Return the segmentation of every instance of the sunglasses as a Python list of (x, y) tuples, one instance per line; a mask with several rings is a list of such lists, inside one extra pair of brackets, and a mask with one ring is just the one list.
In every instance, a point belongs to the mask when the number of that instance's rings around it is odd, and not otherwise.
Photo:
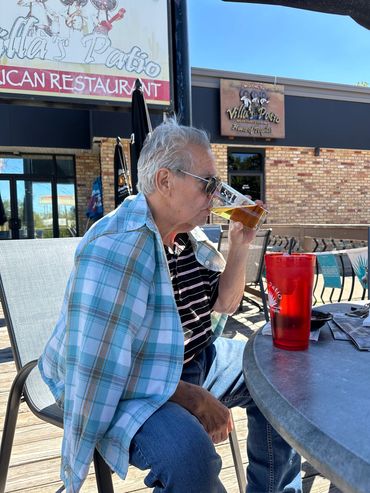
[(213, 195), (220, 185), (221, 184), (221, 180), (220, 178), (216, 176), (212, 176), (208, 178), (202, 177), (199, 176), (183, 170), (181, 169), (176, 170), (199, 180), (206, 184), (204, 190), (204, 192), (208, 195)]

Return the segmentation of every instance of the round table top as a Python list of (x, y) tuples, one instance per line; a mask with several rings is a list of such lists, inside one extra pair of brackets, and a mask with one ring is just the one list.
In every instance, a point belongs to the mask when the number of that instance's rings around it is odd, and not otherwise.
[[(287, 351), (273, 347), (271, 336), (263, 336), (259, 330), (248, 342), (244, 355), (244, 374), (251, 395), (262, 412), (280, 434), (318, 470), (340, 488), (349, 493), (369, 493), (370, 489), (370, 352), (358, 350), (351, 341), (334, 340), (329, 327), (326, 323), (321, 330), (318, 342), (311, 342), (307, 351)], [(342, 303), (321, 306), (322, 311), (337, 312), (346, 312), (356, 304)]]

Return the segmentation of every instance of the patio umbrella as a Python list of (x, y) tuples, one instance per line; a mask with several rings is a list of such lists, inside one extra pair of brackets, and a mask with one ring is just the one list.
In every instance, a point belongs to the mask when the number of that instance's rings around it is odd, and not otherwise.
[(135, 85), (135, 89), (132, 94), (132, 114), (131, 112), (132, 122), (131, 149), (131, 173), (133, 193), (137, 193), (136, 185), (137, 183), (137, 164), (144, 141), (147, 135), (152, 132), (152, 127), (147, 106), (146, 104), (140, 79), (137, 79)]
[(359, 24), (368, 29), (370, 29), (370, 15), (369, 0), (290, 0), (222, 0), (225, 1), (235, 1), (247, 3), (254, 3), (276, 5), (291, 7), (320, 12), (344, 15), (348, 15)]
[(117, 207), (126, 197), (132, 193), (130, 185), (130, 180), (128, 168), (127, 163), (121, 142), (121, 139), (117, 136), (114, 154), (114, 162), (115, 184), (115, 206)]

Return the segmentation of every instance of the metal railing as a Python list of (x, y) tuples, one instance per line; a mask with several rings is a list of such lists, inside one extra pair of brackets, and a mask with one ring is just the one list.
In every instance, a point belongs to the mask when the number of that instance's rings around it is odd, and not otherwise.
[(325, 280), (320, 268), (319, 261), (316, 262), (316, 268), (313, 292), (313, 305), (331, 302), (352, 301), (364, 300), (366, 298), (367, 290), (361, 283), (356, 273), (348, 256), (345, 251), (337, 252), (333, 251), (337, 262), (340, 278), (340, 287), (336, 288), (328, 287), (325, 284)]
[[(272, 229), (272, 233), (267, 250), (287, 252), (292, 238), (296, 241), (292, 252), (312, 252), (318, 255), (322, 252), (332, 252), (336, 256), (341, 282), (340, 288), (333, 288), (325, 286), (325, 281), (318, 261), (316, 265), (316, 270), (314, 283), (313, 300), (314, 305), (332, 302), (365, 300), (367, 291), (360, 282), (345, 251), (368, 246), (367, 236), (368, 226), (364, 225), (353, 226), (343, 225), (269, 225)], [(350, 233), (354, 238), (348, 239)]]
[(304, 237), (303, 242), (299, 237), (291, 236), (272, 235), (269, 242), (269, 250), (274, 251), (288, 251), (289, 244), (292, 237), (295, 241), (295, 245), (292, 251), (299, 252), (321, 252), (339, 250), (344, 250), (362, 247), (367, 247), (367, 240), (355, 239), (342, 239), (334, 238), (312, 237)]

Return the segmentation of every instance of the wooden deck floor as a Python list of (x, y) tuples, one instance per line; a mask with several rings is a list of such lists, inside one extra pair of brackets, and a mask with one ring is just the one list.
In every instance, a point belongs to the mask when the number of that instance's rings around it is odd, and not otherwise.
[[(60, 450), (62, 431), (54, 426), (42, 422), (29, 411), (26, 405), (22, 404), (19, 416), (6, 488), (6, 492), (39, 493), (56, 493), (62, 491), (63, 486), (59, 478)], [(8, 393), (15, 374), (15, 369), (4, 319), (0, 308), (0, 438), (2, 431)], [(253, 331), (263, 323), (263, 316), (255, 309), (248, 310), (231, 318), (228, 324), (226, 333), (227, 337), (248, 338)], [(303, 462), (304, 489), (303, 493), (341, 493), (329, 481), (317, 474), (308, 463)], [(229, 445), (227, 441), (217, 446), (218, 451), (221, 455), (223, 460), (223, 467), (221, 476), (228, 493), (239, 493)], [(150, 491), (144, 486), (143, 479), (146, 474), (134, 468), (130, 468), (127, 480), (122, 481), (114, 474), (115, 492), (120, 493), (137, 493)], [(245, 452), (245, 438), (247, 425), (244, 411), (236, 408), (234, 416), (244, 463), (248, 463)], [(92, 468), (89, 476), (82, 489), (82, 493), (90, 493), (97, 492)]]

